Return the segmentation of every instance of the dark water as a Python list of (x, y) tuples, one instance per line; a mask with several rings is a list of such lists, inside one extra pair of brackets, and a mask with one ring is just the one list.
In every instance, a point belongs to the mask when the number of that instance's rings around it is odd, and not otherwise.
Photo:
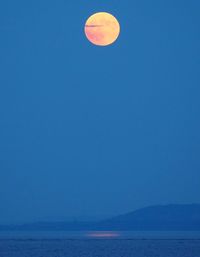
[(170, 240), (166, 239), (148, 239), (144, 240), (140, 239), (119, 239), (115, 240), (111, 239), (109, 240), (105, 239), (99, 240), (95, 239), (91, 240), (83, 239), (67, 239), (29, 240), (10, 240), (0, 240), (0, 256), (3, 257), (200, 257), (200, 240), (174, 239)]
[(0, 257), (200, 257), (200, 232), (110, 232), (105, 232), (28, 232), (0, 232)]
[(200, 231), (121, 231), (117, 232), (111, 231), (98, 231), (94, 232), (86, 231), (78, 231), (80, 232), (72, 231), (35, 231), (37, 232), (29, 231), (9, 231), (7, 232), (0, 232), (0, 239), (200, 239)]

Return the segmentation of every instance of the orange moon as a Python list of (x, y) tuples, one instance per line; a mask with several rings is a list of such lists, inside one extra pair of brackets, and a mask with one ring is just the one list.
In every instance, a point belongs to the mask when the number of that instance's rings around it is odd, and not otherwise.
[(99, 46), (106, 46), (111, 44), (115, 42), (119, 36), (120, 32), (120, 25), (117, 19), (112, 15), (108, 13), (104, 12), (100, 12), (94, 14), (87, 19), (85, 26), (85, 33), (88, 40), (92, 43)]

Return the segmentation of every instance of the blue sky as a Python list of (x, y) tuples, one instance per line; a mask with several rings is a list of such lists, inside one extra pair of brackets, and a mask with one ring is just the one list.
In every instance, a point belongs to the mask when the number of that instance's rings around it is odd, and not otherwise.
[[(189, 1), (163, 1), (153, 0), (131, 1), (127, 0), (119, 1), (54, 1), (50, 0), (22, 1), (7, 0), (0, 3), (0, 71), (0, 201), (1, 205), (0, 222), (13, 222), (47, 217), (91, 215), (114, 215), (152, 204), (200, 202), (200, 100), (200, 35), (199, 31), (200, 21), (200, 2), (196, 0)], [(97, 47), (88, 42), (84, 34), (84, 23), (91, 14), (100, 11), (110, 12), (117, 17), (121, 25), (121, 35), (116, 43), (108, 47)]]

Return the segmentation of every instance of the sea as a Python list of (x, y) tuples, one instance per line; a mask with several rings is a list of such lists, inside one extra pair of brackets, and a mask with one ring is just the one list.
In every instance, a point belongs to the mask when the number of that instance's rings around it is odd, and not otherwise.
[(64, 231), (24, 232), (0, 232), (0, 257), (200, 257), (200, 231), (172, 231), (174, 232), (164, 231), (160, 232), (156, 231), (133, 231), (125, 232), (109, 231), (96, 231), (68, 232)]

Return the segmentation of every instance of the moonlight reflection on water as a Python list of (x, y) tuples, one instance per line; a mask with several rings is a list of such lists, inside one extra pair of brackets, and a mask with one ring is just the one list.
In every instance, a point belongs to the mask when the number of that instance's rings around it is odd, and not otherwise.
[(94, 238), (108, 238), (106, 239), (112, 238), (116, 238), (120, 237), (120, 233), (119, 232), (107, 231), (96, 231), (94, 232), (90, 232), (86, 234), (87, 237)]

